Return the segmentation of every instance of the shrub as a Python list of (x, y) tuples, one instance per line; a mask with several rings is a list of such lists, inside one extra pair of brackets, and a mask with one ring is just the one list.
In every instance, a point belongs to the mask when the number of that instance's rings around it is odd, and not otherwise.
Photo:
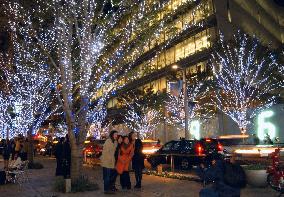
[(61, 193), (65, 192), (65, 181), (63, 177), (57, 177), (57, 179), (55, 181), (54, 186), (54, 190), (57, 192), (63, 192)]
[(90, 191), (94, 191), (99, 189), (98, 185), (90, 181), (87, 176), (81, 176), (80, 178), (74, 181), (72, 181), (72, 192), (79, 192)]
[[(72, 183), (72, 192), (74, 193), (78, 192), (93, 191), (98, 190), (99, 188), (97, 184), (91, 182), (88, 178), (89, 177), (82, 176), (77, 180), (73, 182)], [(65, 179), (62, 177), (58, 177), (55, 182), (54, 186), (54, 190), (57, 192), (65, 192)]]
[(40, 163), (38, 162), (32, 162), (34, 163), (29, 163), (28, 166), (29, 169), (41, 169), (45, 167)]

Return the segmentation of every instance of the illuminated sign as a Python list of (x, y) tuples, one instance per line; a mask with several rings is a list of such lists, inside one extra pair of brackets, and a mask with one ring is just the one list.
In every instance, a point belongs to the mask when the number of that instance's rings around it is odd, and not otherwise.
[(264, 111), (259, 114), (257, 120), (258, 125), (257, 132), (258, 137), (260, 140), (264, 140), (266, 134), (268, 134), (272, 140), (273, 139), (276, 137), (276, 129), (275, 125), (270, 122), (269, 123), (269, 118), (273, 116), (274, 114), (274, 112), (272, 111)]
[(196, 139), (200, 139), (200, 122), (197, 120), (195, 120), (191, 122), (190, 127), (190, 134)]

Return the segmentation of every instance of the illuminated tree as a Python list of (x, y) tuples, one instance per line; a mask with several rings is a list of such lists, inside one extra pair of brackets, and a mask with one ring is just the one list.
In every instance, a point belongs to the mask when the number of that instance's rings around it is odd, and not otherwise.
[(160, 113), (156, 110), (143, 105), (141, 105), (137, 103), (132, 103), (134, 104), (128, 105), (127, 113), (125, 115), (125, 123), (129, 128), (135, 132), (139, 133), (140, 139), (144, 139), (151, 136), (151, 135), (155, 130), (160, 122), (161, 118), (161, 117)]
[(266, 47), (263, 47), (257, 39), (239, 33), (234, 36), (232, 40), (225, 41), (221, 35), (220, 44), (220, 49), (215, 50), (212, 55), (211, 61), (211, 65), (215, 79), (217, 88), (215, 88), (216, 97), (212, 101), (218, 108), (230, 117), (237, 123), (242, 133), (246, 132), (248, 126), (251, 122), (252, 118), (256, 116), (257, 113), (269, 107), (275, 103), (276, 95), (274, 95), (275, 91), (279, 88), (280, 82), (274, 78), (273, 73), (277, 72), (278, 65), (274, 56)]
[[(205, 93), (206, 91), (205, 86), (202, 82), (198, 82), (187, 86), (188, 97), (189, 99), (188, 106), (189, 114), (187, 122), (188, 120), (188, 125), (190, 125), (190, 132), (193, 137), (198, 138), (200, 137), (200, 134), (193, 131), (193, 125), (191, 125), (192, 121), (197, 121), (204, 122), (210, 119), (212, 116), (214, 112), (211, 106), (206, 105), (204, 99), (206, 97)], [(179, 125), (178, 129), (184, 129), (185, 125), (185, 117), (184, 96), (182, 91), (178, 96), (170, 94), (168, 95), (168, 99), (166, 102), (166, 108), (168, 115), (170, 116), (166, 119), (169, 124), (174, 125), (174, 126)]]
[[(31, 143), (32, 134), (35, 134), (42, 125), (50, 116), (53, 112), (57, 110), (57, 105), (51, 106), (51, 105), (54, 98), (53, 94), (54, 90), (53, 83), (46, 75), (46, 71), (44, 68), (40, 67), (35, 68), (26, 66), (22, 66), (18, 64), (17, 59), (14, 59), (15, 65), (13, 71), (12, 69), (6, 70), (5, 74), (8, 86), (8, 92), (1, 92), (1, 108), (2, 124), (5, 125), (5, 130), (1, 131), (6, 133), (5, 137), (12, 138), (18, 135), (22, 135), (28, 137)], [(33, 160), (32, 142), (31, 144), (30, 151), (28, 155), (29, 161), (32, 162)]]
[(107, 121), (107, 109), (103, 106), (101, 108), (90, 112), (89, 115), (89, 120), (87, 120), (91, 123), (87, 136), (93, 137), (97, 139), (99, 139), (103, 137), (107, 137), (109, 132), (109, 129), (112, 123)]
[[(105, 103), (111, 94), (124, 85), (121, 79), (132, 67), (135, 59), (139, 57), (144, 48), (151, 40), (159, 38), (166, 21), (170, 19), (172, 13), (168, 10), (169, 2), (122, 0), (113, 7), (106, 6), (108, 1), (84, 0), (71, 0), (67, 1), (61, 0), (35, 0), (26, 2), (30, 5), (20, 4), (22, 1), (9, 2), (4, 6), (8, 9), (11, 21), (9, 22), (12, 33), (13, 31), (14, 50), (18, 59), (23, 61), (27, 57), (35, 61), (39, 65), (46, 65), (51, 71), (49, 76), (57, 75), (59, 79), (56, 90), (58, 99), (63, 109), (71, 145), (71, 155), (72, 159), (71, 172), (71, 179), (76, 180), (82, 173), (82, 151), (90, 123), (88, 119), (90, 110), (94, 111), (100, 109)], [(23, 51), (28, 56), (23, 56)], [(165, 14), (161, 17), (161, 12)]]
[(10, 100), (8, 99), (7, 98), (5, 94), (1, 93), (0, 96), (0, 114), (1, 134), (1, 138), (5, 139), (6, 138), (14, 137), (16, 134), (12, 128), (12, 122), (15, 115), (11, 106)]

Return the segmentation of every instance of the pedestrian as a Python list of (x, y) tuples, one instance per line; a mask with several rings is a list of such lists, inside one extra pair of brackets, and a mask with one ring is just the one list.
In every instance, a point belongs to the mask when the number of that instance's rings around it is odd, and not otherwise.
[(117, 133), (119, 133), (115, 130), (112, 130), (110, 133), (109, 137), (105, 142), (103, 148), (101, 159), (101, 165), (103, 168), (103, 173), (104, 189), (104, 193), (107, 194), (112, 194), (116, 191), (113, 190), (114, 186), (114, 180), (116, 176), (115, 163), (115, 153), (117, 145)]
[(12, 160), (16, 159), (15, 158), (15, 139), (12, 139), (10, 143), (11, 148)]
[(17, 140), (16, 138), (15, 147), (15, 155), (17, 155), (17, 157), (22, 156), (20, 155), (21, 147), (21, 143), (19, 137)]
[(2, 152), (4, 163), (4, 170), (8, 170), (9, 165), (9, 161), (11, 153), (11, 149), (10, 144), (8, 139), (6, 140), (4, 140), (3, 143), (3, 152)]
[(131, 162), (133, 156), (133, 152), (134, 152), (132, 144), (130, 144), (130, 141), (128, 136), (124, 136), (123, 138), (123, 142), (119, 150), (117, 163), (116, 166), (117, 173), (121, 176), (120, 177), (121, 186), (123, 190), (128, 189), (128, 190), (131, 189), (131, 185), (129, 173), (129, 165)]
[(145, 168), (144, 163), (145, 156), (142, 151), (143, 149), (143, 145), (141, 139), (136, 139), (135, 141), (134, 154), (132, 160), (132, 167), (134, 170), (135, 174), (136, 184), (134, 188), (138, 188), (137, 189), (141, 188), (142, 174), (143, 169)]
[(65, 140), (63, 144), (62, 163), (63, 161), (63, 175), (65, 179), (70, 177), (71, 169), (71, 147), (68, 134), (67, 134), (65, 138)]
[[(123, 141), (123, 137), (120, 135), (118, 135), (117, 140), (117, 145), (115, 153), (115, 167), (117, 163), (119, 150)], [(114, 178), (114, 182), (113, 180), (114, 184), (113, 190), (116, 191), (118, 190), (115, 185), (118, 174), (117, 172)]]
[(202, 177), (204, 180), (208, 180), (211, 181), (211, 184), (200, 191), (199, 194), (200, 197), (240, 197), (240, 192), (241, 188), (245, 187), (246, 183), (246, 177), (244, 172), (240, 165), (234, 164), (230, 162), (218, 160), (213, 158), (212, 162), (212, 166), (205, 170), (204, 169), (204, 173)]
[(28, 154), (29, 142), (27, 137), (23, 143), (22, 156), (23, 161), (26, 161), (27, 159)]
[(46, 151), (46, 153), (50, 158), (52, 155), (52, 145), (51, 141), (48, 141), (45, 147)]
[(222, 158), (218, 155), (220, 154), (209, 154), (211, 155), (207, 155), (205, 159), (205, 164), (202, 163), (196, 170), (196, 173), (205, 184), (215, 182), (221, 181), (223, 180), (224, 164)]
[(63, 149), (64, 137), (62, 137), (56, 145), (55, 148), (55, 154), (57, 166), (56, 167), (56, 174), (54, 175), (59, 176), (63, 176)]
[[(128, 135), (130, 145), (132, 146), (132, 151), (131, 155), (133, 158), (135, 146), (135, 142), (137, 138), (137, 133), (133, 131), (131, 131)], [(132, 166), (132, 162), (130, 162), (130, 166), (129, 169), (133, 169)]]
[(129, 139), (129, 143), (133, 146), (133, 149), (134, 151), (135, 141), (137, 138), (137, 133), (132, 131), (132, 133), (131, 131), (128, 135)]

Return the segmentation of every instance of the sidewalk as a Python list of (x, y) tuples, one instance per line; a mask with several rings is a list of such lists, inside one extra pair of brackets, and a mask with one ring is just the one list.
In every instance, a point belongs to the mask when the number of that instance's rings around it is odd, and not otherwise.
[[(111, 196), (109, 195), (103, 195), (102, 169), (98, 166), (93, 169), (89, 167), (84, 167), (84, 174), (87, 174), (90, 178), (92, 180), (98, 184), (100, 188), (98, 191), (81, 193), (69, 194), (65, 194), (53, 192), (53, 186), (55, 178), (55, 167), (56, 163), (54, 158), (48, 158), (39, 157), (36, 159), (44, 165), (44, 169), (38, 170), (29, 170), (30, 182), (24, 184), (22, 188), (17, 185), (12, 184), (4, 185), (0, 185), (0, 196), (15, 197), (50, 197), (54, 196), (61, 197), (84, 197), (95, 196), (99, 197), (104, 196)], [(121, 196), (130, 197), (140, 197), (138, 196), (151, 197), (198, 197), (199, 190), (202, 188), (200, 184), (193, 181), (184, 181), (153, 176), (145, 175), (143, 178), (143, 188), (140, 190), (131, 190), (126, 192), (118, 191), (116, 195), (110, 195), (112, 196), (123, 197)], [(257, 189), (247, 187), (247, 188), (242, 191), (242, 197), (276, 197), (277, 193), (269, 188)], [(0, 161), (0, 167), (1, 169), (4, 163)], [(133, 173), (131, 177), (133, 184), (134, 182)]]

